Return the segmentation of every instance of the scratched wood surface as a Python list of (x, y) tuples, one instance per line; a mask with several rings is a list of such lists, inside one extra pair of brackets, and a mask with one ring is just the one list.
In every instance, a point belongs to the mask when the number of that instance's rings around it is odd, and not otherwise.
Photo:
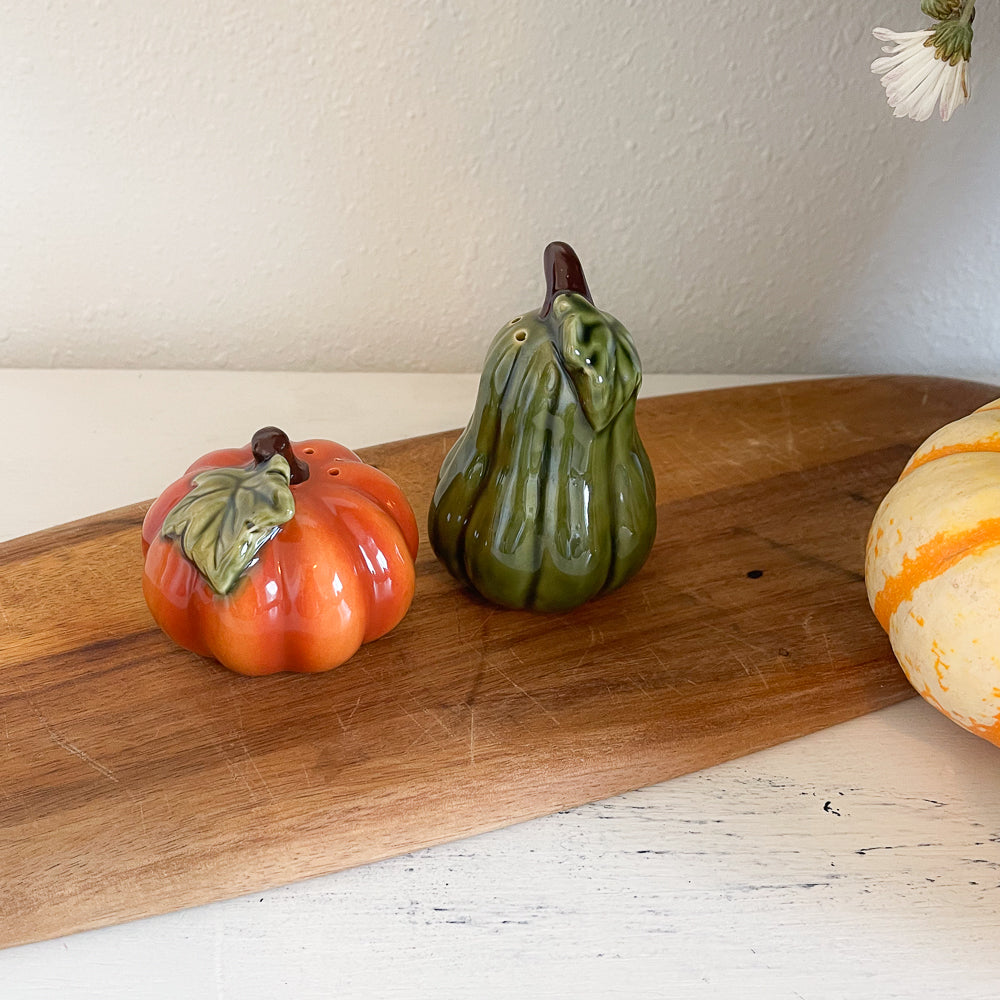
[[(642, 400), (640, 426), (657, 474), (659, 526), (654, 552), (640, 574), (622, 590), (571, 614), (546, 617), (488, 607), (450, 580), (423, 545), (417, 598), (402, 626), (329, 675), (246, 679), (174, 647), (156, 630), (141, 599), (138, 531), (145, 505), (136, 505), (0, 545), (0, 945), (7, 946), (235, 895), (367, 862), (652, 784), (832, 725), (912, 695), (864, 599), (863, 541), (874, 508), (915, 446), (932, 430), (1000, 394), (996, 387), (944, 379), (870, 377), (756, 386)], [(366, 449), (364, 456), (398, 479), (421, 516), (426, 509), (439, 461), (456, 434), (448, 433)]]

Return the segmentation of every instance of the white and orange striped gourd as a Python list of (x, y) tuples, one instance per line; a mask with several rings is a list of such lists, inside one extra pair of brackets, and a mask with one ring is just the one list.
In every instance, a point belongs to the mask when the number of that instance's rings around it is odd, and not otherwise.
[(936, 431), (915, 452), (876, 513), (867, 541), (865, 576), (869, 600), (878, 619), (889, 636), (894, 653), (912, 685), (928, 701), (959, 725), (1000, 746), (1000, 399)]

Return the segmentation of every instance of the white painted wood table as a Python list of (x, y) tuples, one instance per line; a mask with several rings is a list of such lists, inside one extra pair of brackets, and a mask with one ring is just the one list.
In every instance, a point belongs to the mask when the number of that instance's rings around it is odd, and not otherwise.
[[(380, 997), (495, 1000), (526, 997), (705, 998), (991, 998), (1000, 996), (1000, 751), (949, 723), (918, 699), (755, 755), (620, 797), (477, 837), (268, 892), (0, 952), (0, 998), (259, 998)], [(0, 419), (7, 450), (0, 494), (0, 540), (156, 495), (200, 452), (243, 440), (261, 423), (279, 423), (295, 437), (328, 436), (354, 447), (460, 426), (470, 414), (478, 378), (470, 375), (0, 371)], [(644, 393), (653, 394), (759, 381), (760, 377), (647, 376)], [(59, 466), (63, 490), (33, 490), (20, 457), (39, 448)], [(117, 455), (112, 473), (90, 463), (94, 454)]]

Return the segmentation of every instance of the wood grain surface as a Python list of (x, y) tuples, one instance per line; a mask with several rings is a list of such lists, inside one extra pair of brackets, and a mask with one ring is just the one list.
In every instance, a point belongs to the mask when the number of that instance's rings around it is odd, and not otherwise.
[[(1000, 395), (997, 387), (942, 379), (868, 377), (744, 387), (640, 401), (639, 426), (657, 473), (659, 527), (653, 554), (639, 575), (622, 590), (570, 614), (548, 617), (491, 608), (455, 584), (423, 545), (415, 604), (400, 627), (329, 675), (242, 678), (173, 646), (154, 626), (140, 596), (139, 527), (146, 505), (136, 505), (0, 545), (0, 945), (5, 946), (206, 902), (372, 861), (648, 785), (829, 726), (912, 695), (866, 602), (862, 575), (864, 538), (875, 506), (920, 440), (937, 427)], [(440, 462), (457, 432), (379, 446), (362, 453), (399, 481), (422, 519)]]

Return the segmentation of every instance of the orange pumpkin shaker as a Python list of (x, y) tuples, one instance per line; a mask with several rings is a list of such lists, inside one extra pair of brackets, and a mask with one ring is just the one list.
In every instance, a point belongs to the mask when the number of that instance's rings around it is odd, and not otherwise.
[(339, 666), (365, 643), (383, 636), (400, 622), (413, 600), (418, 532), (413, 512), (399, 487), (387, 476), (338, 443), (317, 439), (291, 443), (283, 432), (270, 426), (257, 432), (249, 446), (212, 452), (199, 459), (151, 505), (143, 524), (143, 593), (155, 621), (174, 641), (241, 674), (260, 675), (283, 671), (320, 672)]

